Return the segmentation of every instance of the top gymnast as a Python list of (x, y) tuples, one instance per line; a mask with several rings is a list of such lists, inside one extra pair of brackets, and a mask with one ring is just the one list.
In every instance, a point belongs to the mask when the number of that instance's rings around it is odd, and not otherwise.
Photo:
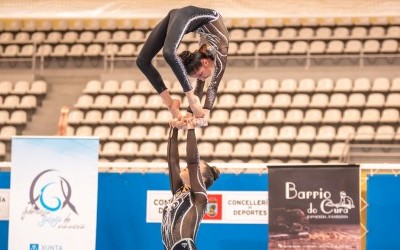
[[(178, 121), (183, 118), (180, 112), (180, 101), (171, 98), (170, 94), (164, 83), (160, 74), (151, 62), (160, 50), (163, 49), (163, 55), (166, 61), (172, 69), (180, 83), (188, 99), (190, 109), (188, 111), (193, 113), (194, 117), (205, 119), (205, 122), (197, 123), (197, 127), (207, 125), (207, 118), (216, 98), (218, 86), (221, 80), (225, 70), (227, 59), (229, 34), (220, 14), (214, 10), (192, 6), (189, 6), (178, 9), (174, 9), (170, 10), (167, 16), (160, 21), (150, 34), (139, 54), (137, 60), (137, 66), (145, 75), (156, 90), (171, 113)], [(195, 31), (200, 35), (199, 49), (193, 52), (184, 51), (177, 56), (177, 49), (184, 35)], [(205, 103), (203, 109), (200, 102), (203, 95), (203, 90), (206, 79), (212, 75), (211, 81), (207, 90)], [(189, 80), (189, 76), (197, 79), (197, 84), (194, 90)]]

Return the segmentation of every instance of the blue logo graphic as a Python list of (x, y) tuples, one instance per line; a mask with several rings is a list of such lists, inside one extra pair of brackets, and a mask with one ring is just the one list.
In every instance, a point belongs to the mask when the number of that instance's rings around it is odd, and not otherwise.
[(30, 246), (29, 250), (39, 250), (39, 244), (30, 244)]
[[(78, 214), (74, 205), (70, 202), (72, 191), (71, 186), (67, 180), (62, 177), (58, 177), (60, 182), (49, 182), (39, 188), (40, 191), (39, 194), (35, 194), (35, 190), (38, 181), (41, 177), (47, 173), (57, 171), (53, 169), (50, 169), (43, 171), (36, 176), (32, 182), (29, 195), (30, 201), (29, 203), (34, 206), (35, 211), (39, 209), (38, 203), (46, 210), (52, 212), (58, 211), (68, 205), (68, 206), (74, 213)], [(63, 196), (60, 197), (56, 196), (50, 196), (45, 194), (51, 193), (47, 191), (52, 188), (55, 189), (59, 187)]]

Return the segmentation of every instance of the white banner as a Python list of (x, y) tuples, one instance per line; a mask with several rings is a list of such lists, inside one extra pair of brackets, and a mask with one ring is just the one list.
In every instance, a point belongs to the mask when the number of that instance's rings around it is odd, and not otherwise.
[(9, 250), (37, 250), (41, 249), (68, 250), (94, 250), (96, 241), (97, 196), (98, 178), (98, 157), (99, 139), (90, 137), (83, 138), (69, 137), (32, 137), (18, 136), (12, 138), (12, 160), (10, 192)]
[(8, 220), (9, 218), (9, 189), (0, 189), (0, 220)]
[[(206, 214), (202, 223), (251, 224), (268, 224), (268, 191), (208, 191), (208, 204)], [(157, 223), (161, 222), (163, 209), (172, 196), (171, 191), (159, 190), (148, 190), (147, 192), (146, 221), (150, 223), (154, 222)]]

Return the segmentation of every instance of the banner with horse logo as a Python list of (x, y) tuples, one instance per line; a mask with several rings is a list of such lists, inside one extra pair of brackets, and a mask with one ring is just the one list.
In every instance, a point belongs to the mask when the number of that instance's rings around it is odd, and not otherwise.
[(21, 137), (12, 137), (12, 160), (10, 192), (9, 249), (33, 250), (48, 249), (60, 250), (95, 249), (96, 235), (98, 166), (98, 154), (99, 142), (97, 138), (45, 137)]
[(360, 211), (359, 166), (355, 165), (320, 165), (316, 166), (304, 165), (297, 166), (268, 166), (269, 170), (269, 249), (360, 249)]

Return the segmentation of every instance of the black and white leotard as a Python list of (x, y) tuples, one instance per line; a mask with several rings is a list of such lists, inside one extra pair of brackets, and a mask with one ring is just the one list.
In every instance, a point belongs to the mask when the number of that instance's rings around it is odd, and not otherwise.
[(163, 244), (165, 250), (190, 249), (196, 249), (195, 242), (197, 232), (204, 215), (207, 202), (207, 197), (206, 188), (203, 182), (199, 168), (200, 158), (198, 153), (195, 133), (194, 129), (187, 130), (187, 162), (191, 187), (189, 188), (184, 185), (180, 176), (179, 157), (177, 138), (178, 134), (178, 129), (172, 129), (169, 140), (168, 147), (168, 161), (170, 182), (170, 186), (173, 196), (168, 204), (164, 208), (161, 228)]
[[(206, 98), (204, 108), (211, 109), (215, 101), (218, 87), (225, 70), (227, 59), (229, 40), (229, 33), (223, 22), (221, 15), (214, 10), (192, 6), (188, 6), (178, 9), (174, 9), (170, 10), (167, 16), (153, 29), (141, 50), (137, 59), (137, 65), (154, 87), (158, 93), (163, 92), (166, 88), (161, 76), (155, 67), (151, 64), (151, 60), (155, 57), (160, 50), (163, 49), (163, 56), (173, 71), (182, 86), (184, 92), (190, 91), (192, 87), (184, 66), (177, 53), (178, 47), (184, 35), (191, 32), (197, 32), (200, 36), (199, 44), (207, 44), (214, 56), (214, 72), (210, 83), (206, 93)], [(199, 93), (198, 88), (204, 87), (204, 81), (197, 80), (196, 92)]]

